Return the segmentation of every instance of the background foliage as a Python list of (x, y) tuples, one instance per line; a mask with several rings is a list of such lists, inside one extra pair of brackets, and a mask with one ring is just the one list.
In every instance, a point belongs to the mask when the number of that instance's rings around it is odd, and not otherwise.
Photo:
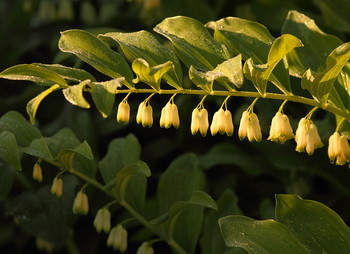
[[(145, 211), (146, 217), (153, 218), (155, 197), (160, 201), (159, 211), (166, 213), (174, 201), (183, 200), (174, 208), (173, 215), (184, 205), (192, 205), (182, 219), (203, 216), (203, 225), (195, 225), (192, 232), (184, 232), (183, 228), (174, 229), (183, 233), (183, 239), (176, 239), (189, 248), (189, 252), (208, 253), (245, 253), (241, 250), (229, 248), (225, 246), (217, 224), (218, 219), (227, 215), (239, 214), (258, 219), (274, 218), (275, 194), (296, 194), (305, 199), (317, 200), (333, 209), (345, 222), (349, 223), (350, 174), (347, 167), (335, 167), (329, 163), (326, 148), (318, 149), (312, 157), (294, 152), (294, 144), (288, 143), (283, 146), (266, 141), (259, 143), (240, 142), (237, 137), (190, 135), (190, 113), (197, 104), (200, 98), (181, 96), (176, 97), (182, 122), (179, 129), (162, 129), (156, 125), (147, 130), (133, 122), (126, 126), (115, 122), (116, 106), (108, 118), (103, 119), (96, 109), (86, 110), (71, 106), (58, 94), (51, 94), (50, 100), (44, 101), (37, 115), (37, 128), (28, 125), (25, 130), (18, 130), (18, 134), (23, 134), (21, 147), (26, 149), (21, 162), (22, 173), (1, 160), (0, 183), (0, 229), (0, 253), (21, 253), (25, 250), (36, 252), (34, 237), (46, 236), (58, 246), (60, 253), (73, 252), (77, 248), (83, 253), (113, 252), (106, 245), (106, 236), (95, 232), (92, 221), (98, 209), (110, 200), (97, 189), (88, 187), (91, 212), (86, 216), (75, 216), (70, 212), (75, 193), (83, 182), (70, 175), (64, 176), (64, 198), (58, 199), (49, 194), (49, 188), (58, 169), (44, 163), (44, 181), (40, 184), (30, 180), (35, 158), (31, 156), (30, 143), (34, 138), (49, 137), (53, 140), (70, 140), (55, 146), (57, 155), (42, 148), (40, 156), (57, 156), (60, 151), (64, 150), (80, 154), (82, 162), (89, 164), (89, 153), (83, 141), (86, 140), (98, 165), (90, 163), (88, 175), (94, 175), (97, 167), (104, 169), (100, 177), (107, 185), (113, 172), (107, 172), (112, 168), (118, 171), (125, 165), (140, 160), (146, 162), (152, 173), (147, 180), (146, 204)], [(275, 37), (279, 36), (288, 10), (297, 10), (313, 18), (323, 31), (337, 36), (344, 41), (348, 41), (350, 32), (349, 1), (282, 1), (272, 0), (240, 1), (175, 1), (167, 0), (123, 1), (79, 1), (21, 0), (15, 1), (1, 1), (0, 6), (1, 17), (6, 17), (0, 25), (0, 32), (6, 40), (0, 40), (0, 70), (21, 63), (62, 63), (69, 66), (82, 67), (98, 77), (98, 73), (74, 57), (58, 51), (59, 32), (72, 28), (81, 28), (96, 34), (114, 31), (136, 31), (144, 29), (149, 31), (166, 17), (178, 15), (190, 16), (204, 23), (228, 16), (235, 16), (257, 21), (267, 26)], [(25, 104), (40, 92), (41, 88), (30, 83), (9, 81), (1, 79), (0, 112), (2, 122), (8, 117), (23, 121), (20, 116), (4, 114), (11, 110), (15, 110), (25, 115)], [(268, 135), (270, 120), (279, 107), (279, 103), (258, 101), (256, 111), (264, 115), (260, 119), (264, 137)], [(128, 253), (134, 253), (143, 240), (152, 238), (149, 232), (135, 222), (129, 225), (130, 240)], [(325, 142), (335, 128), (333, 117), (320, 111), (316, 116), (321, 137)], [(294, 127), (307, 112), (302, 106), (294, 104), (286, 109)], [(237, 127), (241, 113), (251, 101), (240, 98), (232, 101), (230, 105), (234, 110), (234, 122)], [(204, 201), (200, 195), (191, 197), (192, 190), (207, 192), (217, 203), (219, 213), (214, 210), (209, 200)], [(128, 213), (118, 205), (111, 209), (114, 215), (112, 220), (116, 223), (128, 217)], [(153, 245), (157, 253), (170, 253), (169, 246), (162, 242)], [(152, 102), (153, 107), (160, 110), (166, 102), (165, 98), (156, 97)], [(132, 96), (129, 101), (134, 114), (142, 96)], [(213, 99), (206, 103), (209, 112), (214, 112), (221, 103)], [(137, 211), (142, 202), (125, 196)], [(126, 159), (118, 165), (111, 165), (113, 156)], [(140, 189), (146, 188), (145, 175), (138, 178)], [(172, 200), (164, 190), (169, 186), (174, 186)], [(147, 166), (136, 164), (136, 168), (147, 174)], [(190, 237), (199, 238), (198, 246), (191, 244)], [(174, 182), (186, 182), (185, 186), (179, 185), (177, 191)], [(300, 79), (291, 79), (291, 87), (300, 87), (292, 85)], [(283, 216), (276, 214), (278, 221), (283, 221)], [(6, 140), (11, 143), (11, 133), (7, 135)], [(184, 86), (190, 81), (184, 79)], [(129, 146), (130, 150), (119, 147)]]

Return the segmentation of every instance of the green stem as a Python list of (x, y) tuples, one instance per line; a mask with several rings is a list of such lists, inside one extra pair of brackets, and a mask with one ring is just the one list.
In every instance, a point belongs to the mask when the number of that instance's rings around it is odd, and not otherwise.
[[(316, 100), (300, 96), (295, 95), (272, 93), (267, 93), (262, 96), (259, 92), (239, 91), (223, 91), (215, 90), (211, 92), (208, 92), (204, 90), (181, 89), (177, 90), (160, 90), (157, 94), (181, 94), (200, 95), (223, 96), (247, 97), (254, 98), (259, 98), (281, 100), (285, 100), (304, 104), (320, 108), (340, 116), (350, 121), (350, 114), (348, 111), (344, 111), (327, 103), (321, 103), (316, 101)], [(154, 89), (126, 89), (124, 90), (117, 90), (115, 94), (134, 93), (149, 93), (154, 94)]]

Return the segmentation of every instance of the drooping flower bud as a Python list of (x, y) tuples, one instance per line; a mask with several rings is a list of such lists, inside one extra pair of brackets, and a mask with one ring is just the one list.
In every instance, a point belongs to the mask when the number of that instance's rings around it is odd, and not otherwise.
[(34, 164), (33, 171), (33, 176), (32, 174), (33, 179), (39, 182), (42, 182), (43, 178), (42, 173), (42, 169), (39, 161), (38, 161)]
[(262, 135), (260, 127), (259, 120), (256, 114), (247, 110), (243, 112), (242, 117), (240, 121), (240, 127), (239, 125), (238, 135), (241, 140), (242, 140), (247, 137), (250, 142), (257, 141), (261, 141), (262, 137)]
[(118, 250), (123, 253), (126, 251), (127, 247), (127, 232), (125, 228), (120, 224), (116, 225), (118, 226), (113, 227), (109, 234), (107, 241), (107, 246), (109, 247), (113, 247), (114, 250)]
[(136, 254), (154, 254), (154, 251), (151, 245), (150, 246), (148, 242), (143, 242), (141, 246), (138, 249)]
[(74, 201), (73, 206), (73, 213), (78, 214), (86, 215), (88, 213), (89, 207), (88, 202), (88, 198), (86, 194), (83, 190), (80, 190), (77, 194)]
[(220, 134), (224, 134), (225, 133), (229, 136), (231, 136), (233, 133), (233, 127), (232, 116), (229, 110), (225, 110), (222, 108), (221, 108), (216, 112), (214, 113), (213, 120), (210, 129), (211, 133), (213, 136), (217, 134), (218, 131)]
[(206, 109), (204, 108), (200, 108), (196, 107), (192, 112), (191, 127), (191, 133), (194, 135), (199, 131), (203, 137), (205, 137), (207, 133), (208, 127), (209, 129), (208, 113)]
[(314, 124), (312, 120), (304, 118), (302, 118), (299, 122), (298, 127), (296, 131), (295, 140), (297, 144), (296, 149), (296, 151), (301, 152), (305, 152), (305, 151), (309, 154), (307, 155), (312, 155), (315, 149), (319, 148), (323, 146), (323, 144), (318, 133), (316, 125)]
[(180, 122), (177, 105), (171, 102), (168, 102), (163, 108), (161, 112), (160, 122), (160, 126), (161, 128), (166, 127), (164, 128), (169, 128), (172, 126), (174, 126), (176, 128), (178, 128), (180, 124)]
[(54, 245), (49, 242), (44, 240), (41, 238), (36, 238), (35, 244), (37, 249), (44, 252), (51, 253), (54, 251)]
[(277, 112), (273, 118), (272, 121), (269, 135), (268, 140), (269, 140), (283, 144), (287, 141), (286, 140), (294, 138), (294, 136), (292, 128), (288, 118), (287, 115)]
[(110, 230), (111, 226), (111, 215), (109, 210), (105, 207), (104, 207), (100, 209), (99, 209), (94, 220), (94, 226), (96, 229), (96, 231), (100, 233), (102, 231), (106, 232), (107, 234)]
[(332, 163), (336, 162), (336, 165), (343, 165), (350, 162), (350, 148), (347, 137), (345, 135), (341, 135), (336, 131), (330, 136), (329, 141), (328, 151), (328, 155)]
[(62, 195), (63, 185), (63, 181), (60, 175), (57, 175), (54, 179), (52, 184), (50, 192), (52, 195), (56, 195), (57, 197), (61, 197)]
[(148, 101), (147, 104), (144, 100), (144, 102), (141, 102), (138, 108), (138, 111), (136, 117), (136, 121), (138, 124), (142, 124), (143, 127), (151, 127), (153, 124), (153, 110), (151, 106)]
[(123, 102), (122, 100), (118, 106), (117, 117), (117, 121), (120, 123), (128, 124), (130, 117), (130, 107), (127, 101), (127, 100), (124, 99)]

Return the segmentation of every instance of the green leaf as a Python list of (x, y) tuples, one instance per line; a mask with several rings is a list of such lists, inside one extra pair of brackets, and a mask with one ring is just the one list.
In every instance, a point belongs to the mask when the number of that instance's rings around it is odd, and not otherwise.
[(13, 133), (16, 138), (17, 144), (22, 147), (28, 147), (34, 139), (39, 138), (41, 138), (41, 134), (39, 130), (35, 127), (26, 121), (26, 120), (22, 115), (17, 112), (13, 111), (9, 111), (0, 118), (0, 132), (3, 131), (8, 131), (12, 133)]
[(33, 65), (41, 67), (54, 72), (58, 74), (63, 78), (66, 80), (73, 81), (79, 83), (85, 80), (88, 80), (95, 81), (95, 79), (91, 74), (84, 70), (65, 66), (58, 64), (48, 64), (34, 63)]
[(219, 218), (230, 215), (235, 214), (241, 214), (241, 212), (237, 205), (238, 201), (237, 197), (231, 190), (227, 189), (222, 193), (217, 202), (218, 210), (211, 210), (205, 218), (204, 225), (202, 232), (203, 234), (200, 242), (201, 246), (202, 254), (211, 254), (224, 253), (229, 250), (224, 241), (222, 237), (218, 223)]
[(115, 100), (115, 94), (111, 93), (107, 90), (106, 86), (95, 83), (92, 86), (92, 90), (91, 92), (92, 98), (97, 108), (104, 118), (107, 118), (111, 111), (113, 107)]
[(235, 57), (229, 59), (218, 65), (215, 69), (210, 71), (205, 71), (207, 72), (197, 70), (192, 66), (190, 67), (189, 72), (189, 76), (192, 82), (201, 88), (209, 92), (213, 91), (213, 86), (214, 80), (218, 80), (223, 81), (222, 84), (230, 91), (235, 90), (233, 86), (229, 84), (233, 84), (237, 87), (241, 87), (243, 83), (243, 76), (241, 58), (240, 54)]
[(55, 84), (44, 91), (42, 92), (34, 98), (32, 99), (27, 103), (26, 110), (30, 118), (31, 123), (34, 124), (35, 120), (36, 113), (41, 102), (46, 96), (55, 91), (61, 88), (60, 87), (58, 84)]
[(38, 83), (45, 86), (51, 86), (56, 84), (60, 87), (66, 87), (68, 84), (60, 75), (55, 72), (37, 65), (38, 64), (19, 64), (21, 65), (16, 65), (4, 70), (0, 74), (0, 78), (3, 78), (13, 80), (26, 80)]
[(129, 165), (125, 167), (119, 171), (116, 177), (114, 189), (119, 200), (122, 204), (125, 202), (132, 206), (136, 211), (141, 212), (143, 211), (143, 209), (146, 193), (146, 177), (148, 177), (152, 174), (147, 164), (139, 160), (136, 164)]
[(177, 17), (166, 18), (154, 28), (154, 31), (163, 35), (171, 41), (175, 49), (176, 54), (184, 64), (188, 67), (192, 66), (197, 69), (205, 71), (212, 70), (219, 64), (230, 58), (227, 48), (223, 45), (214, 40), (202, 23), (192, 18), (181, 16), (175, 16)]
[[(251, 58), (257, 68), (255, 69), (259, 70), (259, 65), (268, 63), (271, 47), (275, 40), (266, 27), (259, 23), (252, 21), (234, 17), (227, 17), (214, 22), (209, 22), (206, 26), (209, 28), (214, 29), (214, 39), (224, 44), (234, 54), (242, 54), (242, 58), (245, 60)], [(271, 53), (270, 60), (270, 66), (262, 66), (261, 72), (268, 67), (272, 69), (272, 74), (266, 71), (265, 75), (269, 76), (269, 80), (276, 86), (284, 92), (290, 92), (290, 82), (287, 68), (283, 62), (279, 62), (276, 66), (276, 60), (281, 57), (279, 53), (277, 59), (274, 58), (275, 53)], [(251, 75), (247, 75), (250, 71), (245, 66), (244, 72), (248, 78), (259, 74), (252, 73)], [(279, 48), (277, 44), (275, 45), (277, 52)], [(254, 84), (257, 83), (253, 81)]]
[(45, 138), (41, 137), (42, 138), (37, 138), (32, 141), (28, 147), (26, 147), (22, 148), (22, 152), (40, 158), (47, 160), (52, 160), (53, 158), (47, 143), (46, 142)]
[(276, 219), (288, 227), (300, 241), (312, 251), (311, 253), (331, 253), (344, 254), (350, 252), (350, 229), (336, 213), (326, 206), (318, 202), (310, 200), (304, 200), (295, 195), (281, 194), (276, 195)]
[(0, 162), (0, 202), (3, 202), (4, 198), (5, 200), (12, 188), (14, 180), (14, 175), (12, 167), (6, 164), (7, 163)]
[(315, 5), (319, 8), (321, 12), (323, 17), (323, 21), (329, 26), (340, 31), (347, 33), (350, 29), (350, 19), (348, 14), (350, 11), (349, 0), (343, 1), (345, 0), (316, 0)]
[(95, 68), (102, 73), (113, 78), (125, 77), (126, 83), (129, 88), (133, 87), (131, 80), (133, 79), (133, 75), (128, 64), (122, 56), (108, 47), (100, 40), (90, 33), (82, 30), (68, 30), (61, 33), (61, 37), (59, 41), (59, 48), (61, 51), (70, 53), (74, 54), (83, 61), (89, 64)]
[(161, 213), (166, 213), (175, 201), (185, 201), (189, 200), (194, 190), (202, 190), (204, 186), (204, 178), (203, 173), (197, 165), (197, 157), (193, 154), (186, 154), (179, 157), (172, 162), (167, 169), (161, 176), (158, 185), (157, 194)]
[(11, 215), (20, 229), (28, 235), (36, 238), (40, 238), (54, 245), (56, 249), (60, 249), (67, 245), (69, 240), (71, 240), (72, 228), (74, 220), (73, 214), (71, 211), (74, 198), (76, 193), (75, 188), (79, 185), (76, 177), (69, 175), (63, 177), (64, 186), (62, 198), (58, 198), (50, 193), (50, 186), (46, 185), (36, 192), (30, 191), (24, 191), (19, 195), (11, 198), (5, 205), (5, 209), (6, 214)]
[[(261, 94), (265, 94), (266, 92), (267, 83), (269, 80), (273, 70), (282, 59), (292, 50), (297, 47), (302, 47), (302, 44), (300, 40), (294, 36), (289, 34), (284, 34), (275, 40), (272, 45), (269, 52), (266, 64), (254, 65), (252, 58), (247, 60), (244, 66), (244, 73), (247, 79), (251, 81), (259, 92)], [(273, 76), (271, 81), (285, 94), (290, 94), (291, 90), (290, 83), (283, 84), (279, 82)]]
[(16, 140), (15, 135), (10, 132), (6, 131), (2, 131), (1, 133), (0, 131), (0, 158), (18, 170), (22, 170), (20, 159), (20, 151), (17, 144)]
[(69, 171), (73, 171), (74, 170), (84, 174), (85, 175), (93, 178), (95, 175), (95, 164), (93, 160), (93, 155), (90, 147), (86, 141), (84, 141), (84, 142), (73, 148), (67, 148), (60, 151), (57, 156), (58, 160), (63, 168)]
[(301, 243), (298, 240), (286, 226), (274, 220), (256, 220), (243, 216), (234, 215), (230, 216), (224, 217), (219, 220), (220, 228), (225, 241), (226, 245), (230, 247), (241, 247), (251, 254), (282, 254), (280, 253), (289, 254), (311, 254), (311, 252)]
[(90, 80), (85, 80), (77, 85), (69, 86), (66, 88), (62, 90), (63, 94), (67, 101), (68, 101), (72, 104), (83, 108), (90, 108), (90, 104), (87, 102), (83, 96), (83, 91), (86, 85), (90, 84)]
[(301, 77), (308, 68), (316, 72), (321, 72), (325, 67), (326, 59), (333, 49), (339, 46), (342, 42), (338, 37), (324, 33), (315, 23), (313, 19), (311, 19), (303, 14), (296, 11), (289, 11), (282, 29), (282, 34), (291, 34), (300, 39), (304, 46), (304, 47), (295, 49), (289, 54), (287, 56), (290, 74), (297, 77)]
[(137, 32), (129, 33), (113, 32), (100, 35), (99, 34), (99, 38), (104, 39), (110, 38), (113, 42), (117, 42), (127, 59), (131, 62), (138, 58), (145, 59), (150, 65), (154, 66), (162, 64), (168, 61), (172, 62), (175, 68), (171, 70), (168, 73), (164, 74), (164, 78), (167, 82), (170, 85), (179, 90), (182, 86), (182, 73), (181, 66), (174, 52), (171, 50), (163, 46), (150, 32), (142, 30)]
[(334, 49), (327, 58), (326, 64), (326, 68), (320, 73), (315, 73), (308, 69), (304, 74), (302, 78), (301, 84), (302, 88), (307, 89), (315, 99), (322, 103), (326, 103), (334, 83), (338, 76), (350, 57), (350, 42), (341, 45)]
[(217, 206), (215, 202), (209, 195), (204, 192), (200, 191), (193, 191), (193, 192), (189, 200), (185, 201), (178, 201), (173, 204), (169, 210), (169, 220), (167, 226), (169, 240), (174, 240), (180, 244), (188, 253), (194, 253), (198, 238), (201, 231), (203, 216), (203, 212), (204, 208), (216, 209), (217, 211)]
[(134, 135), (129, 135), (124, 138), (119, 138), (112, 140), (109, 144), (107, 153), (99, 163), (98, 166), (102, 177), (105, 183), (107, 184), (111, 182), (114, 185), (115, 178), (119, 171), (123, 168), (129, 165), (136, 164), (139, 160), (141, 151), (141, 147), (138, 141)]
[(81, 143), (77, 138), (73, 132), (73, 131), (67, 128), (63, 128), (56, 133), (52, 136), (46, 138), (46, 142), (48, 145), (52, 155), (53, 155), (54, 159), (56, 159), (61, 151), (67, 149), (72, 149), (78, 147)]
[(132, 64), (132, 68), (134, 72), (137, 76), (133, 81), (134, 83), (143, 82), (145, 83), (157, 91), (160, 91), (160, 83), (163, 76), (165, 74), (170, 71), (174, 69), (174, 64), (170, 61), (154, 66), (150, 66), (148, 62), (144, 59), (140, 58), (138, 58), (134, 60)]

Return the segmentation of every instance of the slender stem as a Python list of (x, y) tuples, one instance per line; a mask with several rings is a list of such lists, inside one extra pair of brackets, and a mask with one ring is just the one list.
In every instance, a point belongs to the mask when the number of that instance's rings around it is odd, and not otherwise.
[(77, 176), (82, 179), (88, 183), (105, 192), (107, 191), (103, 188), (103, 185), (99, 183), (99, 182), (94, 179), (89, 177), (78, 171), (74, 169), (70, 169), (69, 172)]
[[(342, 110), (327, 103), (321, 103), (316, 101), (316, 100), (300, 96), (287, 94), (269, 93), (264, 94), (264, 96), (257, 92), (241, 91), (225, 91), (215, 90), (211, 92), (208, 92), (204, 90), (180, 89), (178, 90), (172, 89), (173, 90), (162, 90), (158, 91), (158, 94), (182, 94), (201, 95), (224, 96), (246, 97), (257, 98), (271, 99), (280, 100), (286, 100), (290, 101), (304, 104), (323, 109), (338, 115), (350, 121), (350, 112)], [(115, 94), (122, 94), (131, 92), (132, 93), (149, 93), (154, 94), (154, 89), (125, 89), (123, 90), (116, 90)]]
[(279, 112), (283, 113), (283, 109), (285, 105), (288, 101), (289, 100), (287, 100), (283, 101), (283, 102), (279, 108), (278, 112)]

